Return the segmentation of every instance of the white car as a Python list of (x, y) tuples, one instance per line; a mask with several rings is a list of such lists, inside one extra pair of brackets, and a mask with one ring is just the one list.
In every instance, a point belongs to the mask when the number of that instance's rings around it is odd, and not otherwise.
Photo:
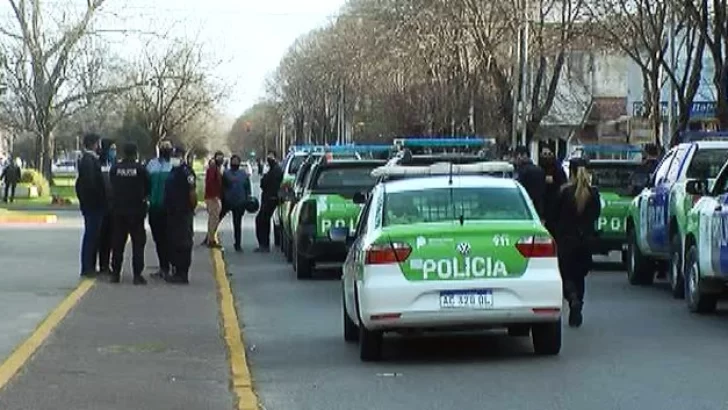
[[(561, 336), (562, 283), (556, 256), (555, 243), (541, 222), (524, 188), (514, 180), (473, 174), (475, 164), (446, 167), (436, 166), (427, 167), (386, 166), (374, 170), (373, 174), (389, 176), (374, 188), (368, 198), (358, 194), (355, 200), (364, 204), (356, 232), (349, 232), (347, 228), (331, 229), (331, 240), (350, 242), (350, 249), (343, 267), (343, 316), (345, 341), (359, 341), (361, 360), (379, 360), (384, 333), (411, 330), (428, 330), (506, 328), (512, 336), (526, 336), (531, 333), (536, 354), (553, 355), (560, 353)], [(426, 174), (418, 178), (411, 177), (416, 167)], [(511, 167), (510, 164), (492, 163), (497, 167)], [(403, 179), (391, 178), (401, 172)]]
[(72, 175), (77, 173), (77, 167), (75, 161), (67, 160), (59, 161), (52, 165), (52, 173), (55, 175)]

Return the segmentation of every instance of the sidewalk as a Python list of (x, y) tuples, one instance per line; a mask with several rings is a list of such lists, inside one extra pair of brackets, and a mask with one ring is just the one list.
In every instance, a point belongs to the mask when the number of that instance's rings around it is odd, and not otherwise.
[[(147, 287), (132, 287), (127, 263), (122, 285), (111, 285), (101, 278), (71, 311), (25, 366), (0, 393), (0, 410), (176, 410), (232, 410), (234, 401), (230, 388), (230, 366), (219, 320), (218, 299), (210, 251), (204, 248), (195, 248), (190, 286), (170, 285), (150, 277)], [(148, 237), (147, 256), (148, 265), (156, 264), (152, 240)]]

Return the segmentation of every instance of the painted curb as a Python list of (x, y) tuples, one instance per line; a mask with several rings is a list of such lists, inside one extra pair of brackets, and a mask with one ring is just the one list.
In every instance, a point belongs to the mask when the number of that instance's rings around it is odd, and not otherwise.
[(18, 214), (11, 213), (6, 214), (0, 213), (0, 224), (53, 224), (58, 221), (58, 217), (55, 215), (40, 215)]

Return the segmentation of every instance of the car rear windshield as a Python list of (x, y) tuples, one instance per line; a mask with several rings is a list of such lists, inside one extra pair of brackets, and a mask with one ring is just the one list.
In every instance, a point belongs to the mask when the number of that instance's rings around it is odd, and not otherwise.
[(299, 169), (306, 159), (306, 156), (302, 155), (298, 155), (300, 156), (292, 156), (290, 159), (290, 163), (288, 171), (288, 175), (289, 174), (295, 175), (298, 171)]
[(611, 165), (591, 168), (589, 171), (592, 176), (592, 184), (601, 189), (608, 189), (612, 190), (624, 188), (629, 185), (637, 165), (629, 164), (609, 164)]
[(701, 149), (695, 153), (687, 170), (686, 174), (686, 178), (693, 179), (711, 179), (716, 177), (723, 165), (728, 159), (728, 149)]
[(338, 167), (323, 169), (318, 174), (313, 187), (314, 190), (325, 190), (323, 191), (342, 189), (354, 189), (369, 190), (376, 184), (377, 180), (371, 176), (371, 172), (375, 167), (375, 165), (365, 167), (361, 166), (353, 167)]
[(452, 221), (457, 220), (462, 215), (465, 221), (472, 220), (529, 220), (534, 219), (524, 198), (519, 189), (515, 187), (481, 188), (469, 188), (455, 187), (445, 188), (391, 192), (386, 194), (383, 209), (383, 226)]

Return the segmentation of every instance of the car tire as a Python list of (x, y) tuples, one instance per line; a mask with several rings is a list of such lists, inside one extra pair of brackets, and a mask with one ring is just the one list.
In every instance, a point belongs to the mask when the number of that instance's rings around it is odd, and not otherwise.
[(685, 297), (688, 308), (691, 312), (700, 314), (713, 313), (716, 309), (718, 299), (716, 295), (706, 294), (700, 291), (700, 275), (698, 259), (698, 251), (695, 245), (692, 244), (685, 257), (685, 271), (686, 275), (685, 282)]
[(630, 230), (628, 233), (628, 245), (627, 274), (628, 282), (632, 285), (650, 285), (654, 282), (655, 272), (654, 264), (643, 255), (637, 243), (634, 231)]
[(508, 336), (513, 337), (525, 337), (530, 336), (531, 329), (530, 326), (526, 325), (512, 325), (514, 326), (510, 326), (507, 328), (508, 334)]
[(684, 270), (681, 241), (679, 235), (675, 234), (671, 241), (671, 257), (669, 271), (669, 279), (672, 296), (677, 299), (681, 299), (685, 297)]
[(345, 291), (342, 280), (342, 309), (343, 315), (344, 337), (345, 342), (355, 342), (359, 340), (359, 330), (357, 325), (349, 316), (346, 309), (345, 295)]
[(382, 354), (383, 332), (379, 331), (369, 331), (362, 323), (359, 327), (359, 337), (360, 359), (365, 362), (372, 362), (381, 360)]
[(285, 253), (286, 261), (290, 263), (293, 263), (292, 254), (292, 249), (293, 245), (292, 244), (292, 240), (287, 237), (283, 240), (285, 240), (286, 245), (286, 251)]
[(281, 242), (281, 229), (280, 225), (278, 225), (274, 224), (274, 230), (273, 228), (274, 238), (274, 245), (278, 247), (280, 246)]
[(293, 251), (292, 249), (293, 267), (295, 272), (298, 280), (311, 279), (313, 271), (313, 264), (311, 260), (303, 255), (299, 253), (294, 241)]
[(531, 333), (534, 350), (537, 355), (557, 355), (560, 353), (562, 342), (562, 327), (561, 318), (558, 321), (550, 323), (542, 323), (534, 324), (531, 329)]

